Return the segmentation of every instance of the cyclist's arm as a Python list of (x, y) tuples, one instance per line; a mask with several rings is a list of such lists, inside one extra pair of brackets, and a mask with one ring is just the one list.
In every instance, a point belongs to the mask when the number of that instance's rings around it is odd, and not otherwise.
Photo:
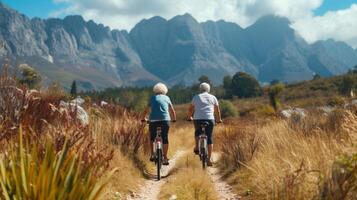
[(193, 117), (194, 111), (195, 109), (193, 104), (190, 104), (187, 115), (188, 119), (192, 118)]
[(174, 108), (172, 104), (169, 105), (169, 110), (172, 121), (176, 121), (176, 113)]
[(147, 116), (150, 110), (150, 107), (146, 107), (143, 113), (142, 114), (142, 120), (146, 120), (145, 121), (147, 120)]
[(218, 105), (214, 105), (214, 108), (215, 112), (214, 112), (216, 116), (217, 122), (222, 122), (221, 113), (219, 105), (217, 104)]

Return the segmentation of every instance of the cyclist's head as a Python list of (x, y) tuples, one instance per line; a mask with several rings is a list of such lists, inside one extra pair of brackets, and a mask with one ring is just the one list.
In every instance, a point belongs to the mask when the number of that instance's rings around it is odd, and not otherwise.
[(161, 94), (166, 95), (168, 91), (168, 89), (166, 85), (162, 83), (157, 83), (153, 88), (153, 92), (156, 94)]
[(200, 91), (203, 92), (210, 92), (210, 85), (209, 84), (204, 82), (205, 83), (201, 83), (199, 87)]

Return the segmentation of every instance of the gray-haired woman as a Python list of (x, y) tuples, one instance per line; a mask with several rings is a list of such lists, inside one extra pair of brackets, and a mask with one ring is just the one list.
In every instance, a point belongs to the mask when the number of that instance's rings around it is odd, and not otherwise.
[[(168, 91), (166, 85), (162, 83), (157, 83), (153, 88), (154, 95), (150, 99), (149, 106), (145, 110), (143, 114), (144, 118), (144, 122), (149, 120), (149, 127), (151, 144), (151, 151), (150, 162), (155, 160), (153, 149), (153, 143), (155, 139), (157, 127), (161, 127), (161, 135), (163, 143), (163, 157), (164, 155), (163, 165), (167, 165), (169, 164), (167, 155), (169, 143), (168, 138), (169, 129), (170, 125), (170, 121), (176, 122), (176, 113), (174, 108), (169, 97), (166, 95)], [(150, 110), (149, 119), (146, 117)]]

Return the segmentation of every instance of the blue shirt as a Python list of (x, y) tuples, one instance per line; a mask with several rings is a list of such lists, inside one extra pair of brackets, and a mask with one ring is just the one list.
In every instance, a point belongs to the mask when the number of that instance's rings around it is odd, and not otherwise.
[(168, 96), (159, 94), (161, 95), (155, 95), (150, 98), (150, 103), (151, 111), (149, 119), (151, 121), (169, 121), (171, 120), (169, 112), (169, 106), (172, 105), (170, 98)]

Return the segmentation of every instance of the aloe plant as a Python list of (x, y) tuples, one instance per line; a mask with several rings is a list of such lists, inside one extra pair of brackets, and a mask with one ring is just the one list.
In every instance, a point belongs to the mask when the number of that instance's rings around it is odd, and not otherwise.
[(0, 162), (0, 181), (2, 198), (9, 200), (12, 199), (56, 200), (63, 199), (74, 199), (78, 200), (85, 199), (91, 200), (98, 199), (105, 185), (114, 171), (110, 172), (106, 178), (103, 178), (98, 181), (98, 177), (94, 176), (90, 168), (83, 167), (82, 161), (81, 157), (72, 152), (67, 142), (61, 152), (56, 155), (53, 144), (48, 141), (44, 150), (40, 150), (35, 146), (29, 147), (29, 143), (23, 141), (21, 130), (18, 144), (12, 144), (10, 149), (8, 149), (8, 154)]

